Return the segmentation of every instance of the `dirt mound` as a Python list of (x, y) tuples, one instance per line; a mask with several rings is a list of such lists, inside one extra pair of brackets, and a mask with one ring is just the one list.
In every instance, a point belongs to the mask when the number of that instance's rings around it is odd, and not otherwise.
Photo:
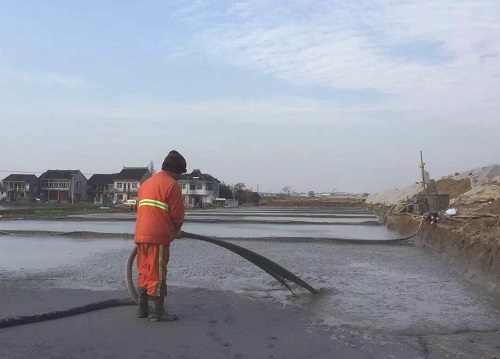
[(458, 180), (467, 179), (467, 178), (471, 180), (472, 187), (480, 186), (488, 182), (495, 177), (500, 176), (500, 165), (489, 165), (489, 166), (471, 169), (471, 170), (459, 173), (458, 172), (454, 174), (445, 177), (442, 179), (449, 179)]
[(497, 177), (493, 177), (490, 182), (490, 183), (495, 184), (500, 186), (500, 176), (495, 176)]
[(438, 194), (450, 194), (450, 199), (455, 198), (467, 192), (472, 189), (471, 182), (469, 178), (459, 180), (444, 178), (436, 181), (436, 187)]
[(464, 205), (466, 206), (476, 204), (493, 202), (499, 200), (500, 200), (500, 186), (493, 184), (486, 184), (474, 188), (456, 198), (454, 202), (455, 205)]
[(480, 211), (484, 213), (494, 214), (495, 215), (499, 215), (500, 217), (500, 200), (495, 200), (497, 201), (491, 201), (493, 202), (487, 204), (480, 208)]
[(418, 184), (415, 184), (408, 187), (383, 191), (373, 195), (370, 195), (366, 200), (366, 204), (383, 204), (387, 206), (395, 205), (402, 201), (409, 199), (423, 191), (422, 187)]

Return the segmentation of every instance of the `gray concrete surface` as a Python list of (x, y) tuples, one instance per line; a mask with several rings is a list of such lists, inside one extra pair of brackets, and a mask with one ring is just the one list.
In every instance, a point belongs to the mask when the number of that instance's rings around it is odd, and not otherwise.
[[(180, 320), (172, 323), (150, 323), (146, 320), (135, 318), (135, 307), (123, 307), (105, 310), (58, 320), (0, 330), (0, 357), (4, 359), (26, 358), (224, 358), (422, 358), (422, 349), (384, 335), (369, 334), (343, 328), (333, 328), (319, 324), (311, 324), (307, 312), (247, 298), (226, 292), (217, 292), (200, 289), (174, 289), (168, 298), (169, 308), (178, 313)], [(23, 298), (22, 303), (14, 305), (5, 311), (5, 305), (2, 315), (18, 314), (30, 306), (33, 310), (65, 307), (68, 303), (84, 302), (78, 296), (85, 296), (87, 300), (97, 300), (114, 295), (121, 296), (122, 292), (86, 293), (56, 290), (47, 297), (33, 289), (9, 290), (2, 289), (2, 296), (8, 294)]]

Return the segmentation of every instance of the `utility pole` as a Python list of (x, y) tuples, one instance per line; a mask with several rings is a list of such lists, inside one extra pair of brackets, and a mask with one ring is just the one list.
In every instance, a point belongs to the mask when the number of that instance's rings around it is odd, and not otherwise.
[(423, 161), (423, 155), (422, 151), (420, 151), (420, 155), (421, 159), (420, 166), (422, 174), (422, 186), (425, 190), (426, 189), (425, 182), (425, 163)]

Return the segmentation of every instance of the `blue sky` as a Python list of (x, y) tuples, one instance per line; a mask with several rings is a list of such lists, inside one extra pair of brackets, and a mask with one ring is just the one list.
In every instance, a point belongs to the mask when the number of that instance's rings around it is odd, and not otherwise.
[(495, 0), (432, 1), (428, 0), (290, 1), (106, 1), (0, 1), (0, 170), (44, 171), (49, 168), (78, 168), (88, 174), (118, 171), (123, 166), (144, 166), (152, 159), (158, 168), (167, 152), (174, 148), (186, 155), (189, 169), (199, 168), (229, 183), (244, 182), (250, 187), (278, 191), (287, 184), (297, 191), (317, 190), (373, 191), (410, 184), (419, 179), (419, 151), (423, 149), (432, 177), (500, 161), (500, 66), (500, 3)]

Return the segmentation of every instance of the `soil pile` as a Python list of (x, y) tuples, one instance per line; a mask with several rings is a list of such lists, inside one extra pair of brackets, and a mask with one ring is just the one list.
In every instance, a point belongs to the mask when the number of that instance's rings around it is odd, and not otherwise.
[(475, 187), (469, 191), (457, 197), (455, 201), (453, 201), (455, 205), (471, 206), (477, 204), (488, 203), (500, 200), (500, 186), (493, 184), (485, 184), (480, 186)]
[(480, 210), (484, 213), (487, 213), (499, 216), (500, 218), (500, 200), (497, 200), (490, 203), (485, 204)]
[(471, 182), (469, 178), (459, 180), (444, 178), (436, 181), (436, 187), (438, 194), (449, 194), (451, 199), (455, 198), (467, 192), (472, 189)]
[(442, 178), (445, 179), (451, 179), (459, 181), (465, 179), (469, 179), (472, 187), (479, 186), (489, 182), (495, 178), (500, 176), (500, 165), (495, 164), (484, 167), (475, 168), (470, 170), (459, 173), (458, 172)]
[(399, 189), (389, 190), (383, 191), (373, 195), (370, 195), (366, 200), (366, 204), (382, 204), (386, 206), (392, 206), (411, 198), (416, 195), (423, 191), (422, 186), (418, 184), (415, 184), (408, 187), (403, 188)]

